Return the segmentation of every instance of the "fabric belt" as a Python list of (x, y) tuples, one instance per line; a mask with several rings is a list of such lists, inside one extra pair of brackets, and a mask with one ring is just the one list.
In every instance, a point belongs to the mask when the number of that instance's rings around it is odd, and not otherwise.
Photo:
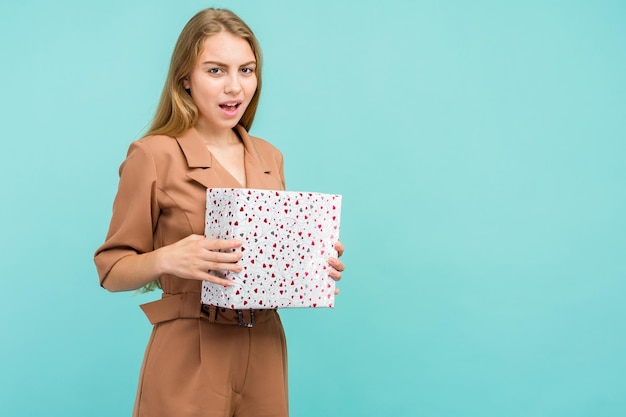
[(211, 305), (203, 305), (201, 302), (201, 293), (187, 293), (173, 294), (163, 293), (162, 299), (141, 305), (140, 307), (153, 325), (164, 322), (177, 319), (205, 319), (213, 323), (230, 324), (239, 325), (245, 327), (253, 327), (254, 323), (259, 323), (264, 321), (271, 317), (275, 313), (276, 309), (250, 310), (236, 310), (218, 307)]

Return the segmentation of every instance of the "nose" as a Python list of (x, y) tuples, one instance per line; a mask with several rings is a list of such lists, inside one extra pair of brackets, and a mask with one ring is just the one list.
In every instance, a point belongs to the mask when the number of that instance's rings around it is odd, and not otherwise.
[(238, 74), (232, 74), (227, 77), (225, 85), (225, 93), (234, 95), (238, 94), (241, 90), (241, 86)]

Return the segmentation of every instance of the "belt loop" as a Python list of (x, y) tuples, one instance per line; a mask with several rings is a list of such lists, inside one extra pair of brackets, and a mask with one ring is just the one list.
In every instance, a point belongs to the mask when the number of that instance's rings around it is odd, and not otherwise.
[(208, 316), (208, 320), (211, 324), (212, 323), (216, 322), (217, 316), (217, 307), (213, 305), (208, 305), (204, 304), (202, 305), (202, 309)]

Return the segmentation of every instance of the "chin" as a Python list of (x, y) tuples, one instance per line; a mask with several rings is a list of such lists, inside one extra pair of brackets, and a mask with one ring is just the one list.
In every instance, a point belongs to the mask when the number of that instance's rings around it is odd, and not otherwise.
[(231, 123), (227, 124), (227, 128), (232, 129), (233, 129), (239, 124), (240, 120), (241, 119), (238, 119), (236, 120)]

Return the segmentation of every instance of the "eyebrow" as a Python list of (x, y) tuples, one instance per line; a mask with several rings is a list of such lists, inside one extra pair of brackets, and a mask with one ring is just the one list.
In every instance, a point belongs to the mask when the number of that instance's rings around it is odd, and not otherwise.
[[(216, 61), (206, 61), (201, 64), (203, 65), (207, 65), (207, 64), (211, 65), (215, 65), (219, 66), (228, 67), (228, 65), (227, 64)], [(239, 64), (240, 67), (247, 66), (251, 65), (252, 64), (256, 65), (258, 63), (254, 60), (253, 60), (240, 65)]]

